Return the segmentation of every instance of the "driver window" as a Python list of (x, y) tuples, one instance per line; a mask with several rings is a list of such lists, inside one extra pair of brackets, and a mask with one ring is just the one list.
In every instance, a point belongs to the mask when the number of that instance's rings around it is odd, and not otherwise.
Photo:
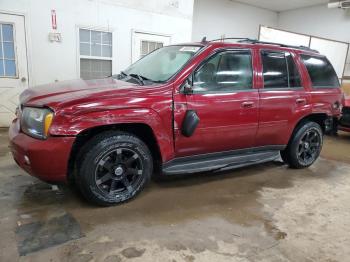
[(202, 93), (212, 92), (216, 93), (225, 92), (230, 92), (239, 90), (250, 89), (252, 88), (252, 80), (253, 78), (251, 52), (247, 51), (232, 51), (226, 52), (219, 53), (210, 58), (210, 59), (195, 72), (193, 80), (193, 92)]

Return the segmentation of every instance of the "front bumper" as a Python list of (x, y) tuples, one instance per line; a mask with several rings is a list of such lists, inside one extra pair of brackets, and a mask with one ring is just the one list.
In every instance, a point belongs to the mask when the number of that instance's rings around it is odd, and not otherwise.
[(68, 163), (71, 150), (75, 137), (50, 137), (45, 140), (41, 140), (33, 138), (21, 132), (20, 131), (18, 120), (14, 120), (11, 125), (9, 131), (10, 147), (13, 157), (17, 164), (29, 174), (47, 182), (66, 182), (67, 180)]

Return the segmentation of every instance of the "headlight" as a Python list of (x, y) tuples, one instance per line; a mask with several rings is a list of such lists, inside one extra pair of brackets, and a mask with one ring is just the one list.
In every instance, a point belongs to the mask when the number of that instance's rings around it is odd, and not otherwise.
[(24, 107), (21, 113), (21, 128), (23, 132), (27, 134), (36, 138), (45, 139), (47, 138), (48, 132), (52, 122), (53, 117), (53, 113), (50, 109), (42, 108)]

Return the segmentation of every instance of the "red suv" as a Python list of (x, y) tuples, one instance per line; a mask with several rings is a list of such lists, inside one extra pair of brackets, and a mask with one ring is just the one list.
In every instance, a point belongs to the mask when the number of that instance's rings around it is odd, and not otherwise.
[(342, 96), (337, 75), (326, 57), (311, 49), (261, 42), (247, 39), (232, 43), (215, 41), (167, 46), (157, 50), (144, 57), (119, 74), (105, 79), (86, 81), (82, 80), (62, 82), (31, 88), (23, 92), (20, 97), (20, 107), (9, 131), (11, 148), (15, 162), (30, 174), (48, 182), (74, 181), (88, 200), (101, 205), (109, 205), (123, 202), (132, 198), (143, 189), (153, 173), (164, 176), (209, 171), (220, 171), (273, 160), (280, 156), (291, 168), (305, 168), (314, 163), (321, 151), (324, 133), (333, 127), (333, 120), (339, 120)]

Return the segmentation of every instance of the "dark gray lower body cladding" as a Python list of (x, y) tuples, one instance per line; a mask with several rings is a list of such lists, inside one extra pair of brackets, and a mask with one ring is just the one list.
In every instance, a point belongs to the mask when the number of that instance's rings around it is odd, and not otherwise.
[(215, 153), (185, 157), (177, 158), (168, 162), (163, 165), (162, 170), (163, 174), (168, 175), (186, 174), (210, 171), (222, 171), (265, 162), (272, 161), (279, 157), (280, 150), (284, 150), (285, 146), (270, 146), (268, 147), (256, 148)]

